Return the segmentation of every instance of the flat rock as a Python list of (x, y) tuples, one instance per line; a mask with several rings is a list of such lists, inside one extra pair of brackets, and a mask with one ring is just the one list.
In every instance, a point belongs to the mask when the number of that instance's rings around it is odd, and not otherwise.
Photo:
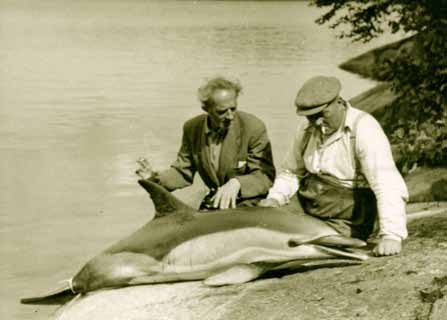
[(405, 179), (410, 195), (410, 202), (419, 202), (442, 201), (447, 201), (447, 167), (438, 167), (434, 168), (422, 167), (424, 168), (419, 168), (405, 177)]
[(352, 106), (367, 112), (380, 119), (380, 117), (384, 112), (395, 100), (397, 96), (391, 89), (391, 84), (384, 82), (386, 83), (381, 83), (374, 87), (354, 97), (349, 100)]
[(343, 62), (339, 67), (344, 70), (361, 75), (361, 76), (377, 80), (384, 80), (388, 78), (390, 71), (389, 64), (393, 62), (400, 56), (404, 54), (409, 54), (416, 60), (418, 56), (415, 44), (415, 36), (413, 36), (367, 51), (367, 52)]

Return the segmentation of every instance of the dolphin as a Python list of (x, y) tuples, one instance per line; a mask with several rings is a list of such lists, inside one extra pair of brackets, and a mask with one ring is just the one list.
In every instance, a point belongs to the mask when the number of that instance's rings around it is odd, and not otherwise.
[(318, 219), (305, 215), (298, 215), (282, 208), (248, 207), (214, 211), (198, 211), (182, 202), (161, 186), (148, 180), (138, 180), (139, 184), (148, 192), (154, 203), (156, 214), (154, 219), (126, 238), (113, 245), (85, 264), (77, 274), (60, 288), (45, 294), (21, 299), (21, 303), (44, 303), (62, 295), (72, 296), (106, 288), (194, 280), (203, 280), (206, 286), (221, 286), (248, 282), (271, 270), (289, 269), (298, 266), (311, 266), (320, 261), (336, 261), (328, 259), (341, 259), (360, 262), (367, 259), (368, 255), (356, 249), (367, 245), (364, 241), (339, 235), (334, 229)]

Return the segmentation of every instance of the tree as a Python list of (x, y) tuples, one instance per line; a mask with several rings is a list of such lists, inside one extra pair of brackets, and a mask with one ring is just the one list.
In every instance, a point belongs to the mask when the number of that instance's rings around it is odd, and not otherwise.
[(312, 0), (311, 5), (330, 9), (315, 21), (320, 24), (330, 23), (331, 28), (348, 27), (339, 33), (338, 37), (367, 42), (387, 31), (394, 33), (401, 31), (413, 36), (413, 48), (390, 61), (384, 80), (390, 81), (393, 89), (398, 97), (382, 120), (382, 124), (392, 143), (400, 150), (401, 158), (398, 165), (403, 172), (420, 165), (447, 165), (447, 0)]

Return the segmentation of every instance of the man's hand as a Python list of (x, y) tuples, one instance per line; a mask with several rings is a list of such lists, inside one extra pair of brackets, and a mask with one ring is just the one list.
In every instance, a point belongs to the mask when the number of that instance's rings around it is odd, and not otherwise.
[(236, 203), (237, 197), (240, 190), (240, 182), (236, 178), (232, 178), (225, 184), (219, 188), (214, 197), (213, 202), (213, 207), (221, 209), (236, 208)]
[(149, 179), (153, 177), (155, 173), (150, 163), (146, 158), (142, 157), (140, 157), (137, 161), (137, 162), (140, 167), (134, 172), (143, 179), (145, 180)]
[(271, 198), (265, 198), (267, 199), (263, 199), (256, 205), (263, 207), (279, 207), (280, 205), (279, 201), (275, 199)]
[(371, 252), (376, 256), (386, 256), (398, 254), (401, 250), (401, 241), (395, 240), (393, 239), (381, 238), (375, 248)]

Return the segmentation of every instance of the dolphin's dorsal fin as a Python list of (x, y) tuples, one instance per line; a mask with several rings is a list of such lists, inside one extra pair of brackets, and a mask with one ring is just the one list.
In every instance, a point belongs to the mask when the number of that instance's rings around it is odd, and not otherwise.
[(141, 180), (137, 181), (150, 195), (155, 207), (156, 211), (156, 217), (164, 216), (165, 215), (179, 211), (183, 211), (188, 210), (192, 211), (195, 210), (178, 199), (162, 186), (154, 182), (147, 180)]

